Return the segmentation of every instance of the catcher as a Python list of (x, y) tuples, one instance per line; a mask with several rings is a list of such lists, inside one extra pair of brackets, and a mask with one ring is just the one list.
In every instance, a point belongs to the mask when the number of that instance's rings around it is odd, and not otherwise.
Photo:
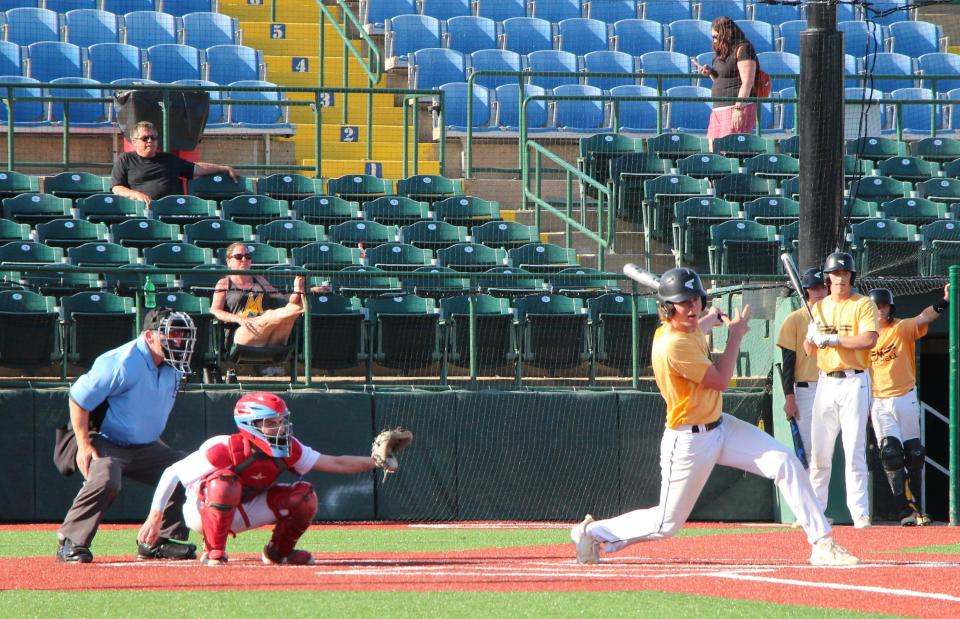
[(307, 550), (296, 549), (296, 544), (313, 521), (318, 508), (318, 499), (310, 483), (300, 480), (290, 484), (275, 483), (279, 475), (287, 468), (301, 477), (312, 470), (331, 473), (356, 474), (380, 467), (390, 474), (398, 469), (397, 452), (412, 443), (412, 433), (401, 428), (383, 431), (374, 441), (372, 456), (333, 456), (319, 453), (292, 436), (288, 409), (283, 399), (273, 393), (257, 392), (240, 397), (235, 407), (234, 417), (239, 433), (216, 436), (205, 441), (199, 449), (166, 469), (156, 489), (149, 514), (138, 534), (139, 542), (153, 544), (159, 535), (163, 507), (179, 483), (186, 487), (187, 497), (183, 510), (186, 525), (204, 536), (204, 552), (200, 559), (202, 565), (217, 566), (227, 564), (226, 544), (227, 536), (275, 522), (272, 537), (261, 553), (264, 564), (310, 565), (315, 561)]

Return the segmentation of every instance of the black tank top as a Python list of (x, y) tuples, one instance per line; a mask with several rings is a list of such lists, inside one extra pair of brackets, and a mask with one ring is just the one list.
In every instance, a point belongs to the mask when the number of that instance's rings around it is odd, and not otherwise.
[(266, 310), (271, 309), (271, 295), (267, 291), (259, 277), (254, 277), (253, 286), (249, 289), (243, 289), (237, 288), (232, 280), (228, 278), (228, 288), (225, 294), (225, 307), (228, 312), (245, 317), (254, 317), (262, 315)]

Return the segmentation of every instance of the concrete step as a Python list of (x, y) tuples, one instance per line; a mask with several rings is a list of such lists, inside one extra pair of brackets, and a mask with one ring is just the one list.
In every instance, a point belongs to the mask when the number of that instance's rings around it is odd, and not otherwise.
[[(618, 232), (616, 241), (619, 253), (631, 253), (642, 254), (644, 250), (644, 236), (642, 232)], [(575, 248), (578, 254), (597, 253), (597, 243), (581, 232), (572, 232), (571, 237), (571, 246)], [(562, 246), (566, 245), (564, 232), (541, 232), (541, 237), (547, 242)]]
[[(502, 209), (519, 209), (522, 203), (522, 183), (520, 179), (464, 179), (464, 190), (466, 194), (482, 197), (489, 200), (495, 200), (499, 202)], [(561, 181), (547, 180), (542, 184), (544, 199), (560, 201), (565, 198), (565, 183)]]
[[(541, 212), (541, 232), (563, 232), (565, 227), (563, 220), (548, 212)], [(592, 230), (597, 230), (597, 210), (586, 210), (585, 218), (581, 221), (579, 205), (576, 205), (573, 210), (573, 216), (575, 220), (582, 223)], [(642, 223), (615, 218), (615, 231), (620, 232), (643, 232)], [(527, 210), (513, 210), (512, 220), (528, 225), (533, 225), (535, 220), (535, 212), (532, 208)], [(561, 204), (556, 206), (561, 209)]]

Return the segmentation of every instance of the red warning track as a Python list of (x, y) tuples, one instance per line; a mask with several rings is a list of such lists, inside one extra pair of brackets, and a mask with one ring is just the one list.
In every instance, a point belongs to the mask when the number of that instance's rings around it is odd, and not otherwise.
[[(800, 532), (779, 528), (763, 534), (748, 533), (681, 538), (633, 546), (620, 553), (606, 556), (603, 564), (592, 567), (575, 564), (571, 545), (474, 550), (444, 553), (315, 553), (317, 565), (300, 567), (267, 567), (252, 555), (232, 556), (229, 567), (208, 569), (195, 563), (144, 562), (125, 557), (99, 557), (90, 565), (61, 565), (49, 557), (0, 560), (0, 589), (71, 590), (248, 590), (252, 588), (308, 590), (501, 591), (618, 591), (641, 590), (670, 591), (708, 596), (926, 617), (960, 617), (960, 556), (918, 553), (911, 549), (944, 544), (960, 544), (960, 529), (944, 527), (912, 528), (880, 527), (864, 530), (841, 527), (834, 531), (837, 540), (861, 558), (861, 565), (843, 568), (813, 568), (807, 563), (809, 548)], [(238, 578), (237, 570), (257, 570), (256, 578)]]

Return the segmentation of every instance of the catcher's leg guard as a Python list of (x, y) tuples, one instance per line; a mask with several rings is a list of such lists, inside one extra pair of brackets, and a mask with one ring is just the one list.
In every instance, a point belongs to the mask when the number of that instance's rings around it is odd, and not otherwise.
[(225, 468), (212, 472), (202, 483), (201, 490), (202, 505), (200, 511), (205, 550), (208, 557), (224, 557), (226, 541), (236, 511), (241, 502), (242, 486), (239, 477), (231, 470)]
[(282, 563), (298, 565), (313, 564), (313, 558), (308, 551), (295, 550), (296, 543), (311, 524), (318, 508), (318, 499), (310, 483), (299, 481), (291, 485), (277, 485), (269, 490), (267, 496), (268, 505), (278, 518), (270, 541), (264, 549), (263, 558), (265, 563)]
[(895, 437), (884, 437), (881, 442), (880, 447), (880, 456), (892, 493), (896, 496), (900, 496), (904, 494), (904, 486), (906, 479), (906, 473), (904, 469), (905, 462), (903, 446), (899, 439)]

